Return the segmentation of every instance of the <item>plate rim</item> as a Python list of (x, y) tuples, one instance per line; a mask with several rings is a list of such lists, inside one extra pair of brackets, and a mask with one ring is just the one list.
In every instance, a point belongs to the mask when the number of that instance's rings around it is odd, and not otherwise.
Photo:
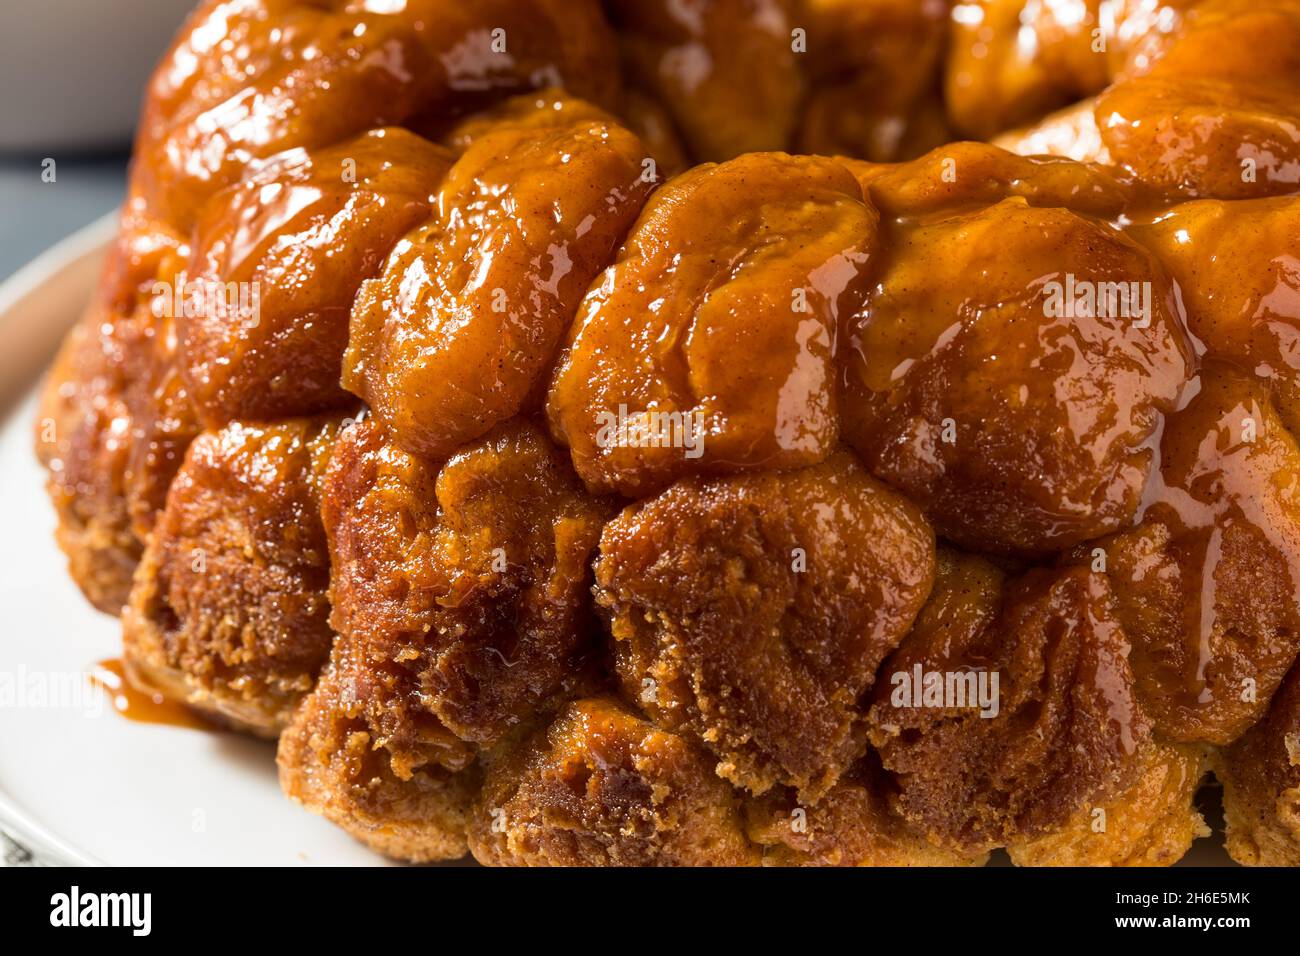
[[(20, 314), (30, 298), (66, 273), (81, 268), (88, 259), (105, 253), (115, 238), (119, 220), (119, 211), (114, 209), (61, 239), (22, 266), (0, 284), (0, 349), (8, 338), (20, 332), (24, 323)], [(9, 794), (0, 779), (0, 831), (32, 855), (32, 862), (42, 865), (105, 866), (104, 862), (60, 837)], [(0, 421), (7, 425), (23, 408), (31, 386), (43, 374), (44, 366), (38, 362), (20, 373), (20, 379), (11, 383), (15, 395), (0, 408)], [(77, 321), (77, 313), (72, 313), (57, 331), (59, 338)], [(53, 354), (44, 356), (46, 365)], [(93, 286), (87, 290), (93, 296)]]

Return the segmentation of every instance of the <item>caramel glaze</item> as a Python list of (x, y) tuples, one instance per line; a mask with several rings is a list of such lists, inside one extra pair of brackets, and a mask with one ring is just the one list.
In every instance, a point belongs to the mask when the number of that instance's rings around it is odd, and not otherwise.
[[(1260, 717), (1300, 649), (1300, 460), (1293, 437), (1300, 397), (1296, 335), (1300, 328), (1300, 269), (1292, 251), (1300, 238), (1300, 198), (1184, 201), (1097, 165), (1013, 156), (977, 144), (951, 144), (902, 167), (852, 163), (868, 199), (882, 214), (875, 286), (851, 321), (842, 360), (844, 432), (874, 473), (921, 503), (941, 536), (972, 550), (1018, 558), (1063, 553), (1063, 562), (1093, 562), (1100, 550), (1128, 640), (1139, 698), (1161, 734), (1172, 740), (1229, 743)], [(1151, 284), (1149, 327), (1092, 315), (1043, 319), (1041, 287), (1065, 275)], [(934, 433), (917, 440), (916, 429), (947, 419), (956, 427), (953, 454)], [(951, 162), (951, 183), (939, 174)]]
[(112, 701), (115, 712), (132, 721), (172, 726), (195, 730), (216, 731), (223, 728), (203, 719), (188, 707), (166, 697), (159, 691), (139, 688), (127, 675), (127, 667), (121, 659), (111, 658), (97, 662), (89, 677), (92, 684), (103, 689)]
[[(296, 0), (207, 0), (153, 77), (118, 239), (93, 311), (69, 341), (44, 401), (61, 437), (44, 448), (65, 546), (112, 560), (73, 563), (102, 607), (119, 607), (141, 545), (182, 518), (184, 451), (199, 434), (368, 401), (373, 419), (333, 456), (337, 501), (325, 495), (337, 628), (347, 631), (281, 750), (282, 768), (313, 806), (379, 825), (417, 787), (447, 811), (443, 836), (410, 857), (461, 853), (478, 747), (530, 733), (569, 697), (612, 689), (563, 686), (551, 631), (585, 626), (596, 527), (634, 530), (601, 566), (625, 681), (696, 671), (711, 678), (668, 688), (686, 707), (671, 732), (613, 705), (574, 706), (497, 774), (504, 791), (535, 777), (538, 790), (609, 736), (629, 760), (669, 755), (645, 782), (685, 781), (681, 818), (714, 811), (733, 840), (742, 789), (849, 786), (860, 777), (866, 724), (883, 770), (903, 781), (891, 809), (960, 855), (1047, 832), (1123, 792), (1157, 742), (1229, 745), (1260, 720), (1300, 649), (1300, 347), (1300, 196), (1300, 0), (1119, 3), (1115, 55), (1103, 64), (1084, 55), (1097, 2), (1048, 4), (1031, 46), (1010, 29), (984, 57), (980, 30), (958, 30), (949, 62), (948, 120), (986, 136), (1083, 95), (1090, 105), (1006, 142), (1042, 142), (1084, 162), (1020, 156), (988, 144), (955, 142), (898, 165), (778, 152), (792, 143), (875, 143), (875, 131), (837, 127), (834, 107), (797, 130), (803, 75), (790, 59), (787, 2), (607, 3), (617, 36), (594, 0), (326, 4)], [(800, 768), (766, 754), (790, 739), (762, 699), (747, 714), (730, 709), (730, 666), (740, 659), (759, 689), (780, 683), (768, 660), (741, 659), (751, 635), (720, 625), (682, 656), (671, 627), (750, 599), (776, 646), (791, 645), (802, 603), (754, 589), (755, 556), (782, 534), (834, 524), (846, 543), (823, 560), (848, 621), (883, 575), (837, 554), (876, 554), (882, 533), (828, 494), (808, 513), (782, 507), (786, 488), (832, 489), (837, 468), (907, 499), (918, 528), (889, 572), (912, 583), (930, 580), (935, 538), (943, 556), (935, 587), (910, 587), (873, 655), (1005, 670), (1011, 687), (1004, 716), (965, 728), (950, 714), (922, 714), (900, 737), (898, 716), (829, 667), (821, 713), (834, 762)], [(263, 323), (245, 328), (159, 314), (155, 283), (266, 281)], [(537, 680), (486, 714), (475, 677), (516, 623), (514, 606), (537, 617)], [(665, 411), (699, 429), (701, 455), (601, 441), (596, 416)], [(717, 539), (688, 586), (660, 588), (666, 552), (707, 485), (725, 519), (699, 520)], [(283, 562), (268, 560), (267, 606), (230, 647), (278, 645)], [(99, 678), (135, 719), (197, 722), (129, 685), (110, 661)], [(1053, 283), (1123, 284), (1128, 314), (1048, 300)], [(431, 547), (448, 572), (496, 582), (480, 607), (429, 581)], [(384, 647), (425, 646), (432, 628), (447, 653), (392, 676)], [(504, 520), (462, 526), (429, 505), (431, 487)], [(377, 753), (370, 734), (456, 752), (452, 762)], [(354, 694), (378, 678), (411, 708), (362, 713)], [(258, 556), (249, 531), (225, 520), (232, 577)], [(829, 661), (852, 626), (828, 597), (821, 654)], [(708, 746), (723, 749), (739, 789), (697, 772)], [(671, 156), (719, 159), (664, 181), (646, 161)], [(251, 470), (243, 455), (213, 461), (215, 489)], [(531, 563), (495, 566), (497, 545), (534, 544)], [(920, 111), (935, 93), (921, 78), (891, 113)], [(174, 631), (202, 623), (220, 603), (198, 596)], [(1017, 10), (1013, 0), (972, 0), (991, 24)], [(148, 562), (137, 568), (132, 603), (158, 585)], [(211, 671), (212, 648), (198, 640), (186, 670)], [(779, 710), (790, 727), (809, 709), (800, 698)], [(339, 568), (353, 530), (361, 569)], [(511, 38), (505, 58), (488, 47), (498, 26)], [(558, 502), (579, 519), (530, 517)], [(929, 36), (929, 26), (904, 15), (899, 30)], [(324, 581), (311, 580), (310, 606), (324, 607)], [(986, 58), (985, 88), (962, 82)], [(710, 600), (703, 610), (673, 604), (684, 594)], [(830, 23), (836, 0), (807, 0)], [(605, 520), (622, 503), (640, 517)], [(952, 784), (954, 763), (977, 769)], [(772, 64), (748, 85), (752, 61)]]

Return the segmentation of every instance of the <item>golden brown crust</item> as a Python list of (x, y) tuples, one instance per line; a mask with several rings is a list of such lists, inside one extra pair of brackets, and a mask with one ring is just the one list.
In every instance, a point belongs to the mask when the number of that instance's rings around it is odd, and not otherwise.
[(201, 435), (191, 445), (137, 570), (129, 604), (122, 614), (125, 662), (134, 680), (261, 735), (276, 736), (299, 700), (310, 690), (334, 640), (328, 621), (329, 558), (320, 513), (319, 481), (339, 427), (337, 416), (272, 424), (236, 423)]
[(1110, 611), (1113, 599), (1105, 576), (1080, 569), (1032, 570), (1008, 581), (983, 559), (949, 554), (940, 563), (933, 596), (911, 633), (882, 669), (869, 715), (869, 736), (895, 786), (892, 808), (933, 840), (962, 851), (987, 849), (1061, 828), (1082, 807), (1106, 802), (1129, 786), (1138, 772), (1138, 756), (1150, 735), (1150, 724), (1135, 698), (1126, 637)]
[(364, 283), (353, 307), (343, 386), (364, 398), (398, 444), (409, 451), (439, 459), (503, 421), (537, 405), (554, 357), (585, 291), (623, 237), (655, 182), (645, 168), (646, 150), (635, 136), (612, 121), (537, 109), (549, 122), (507, 117), (477, 136), (448, 172), (435, 201), (436, 214), (398, 243), (378, 279)]
[(427, 218), (439, 181), (452, 162), (448, 152), (401, 129), (377, 129), (329, 148), (290, 151), (249, 166), (240, 182), (210, 199), (197, 222), (186, 291), (194, 306), (177, 319), (182, 374), (202, 419), (213, 428), (232, 420), (305, 415), (356, 403), (339, 383), (352, 303), (361, 282), (377, 274), (393, 245), (415, 224)]
[(741, 806), (732, 788), (713, 774), (709, 758), (687, 740), (639, 719), (622, 705), (607, 698), (587, 698), (571, 704), (546, 729), (492, 766), (469, 821), (469, 844), (477, 860), (490, 865), (555, 866), (731, 866), (756, 864), (758, 855), (745, 836)]
[(962, 853), (933, 844), (889, 809), (886, 799), (887, 786), (873, 758), (868, 756), (817, 802), (804, 805), (790, 789), (775, 790), (746, 803), (747, 832), (751, 840), (762, 847), (762, 862), (764, 866), (912, 867), (982, 866), (989, 854), (977, 852)]
[(1142, 702), (1160, 734), (1169, 739), (1227, 745), (1263, 716), (1270, 699), (1300, 652), (1300, 495), (1294, 477), (1300, 469), (1300, 448), (1274, 412), (1265, 385), (1222, 363), (1208, 362), (1201, 369), (1198, 394), (1168, 423), (1161, 445), (1161, 468), (1148, 489), (1144, 521), (1133, 530), (1079, 549), (1074, 557), (1095, 567), (1102, 559), (1116, 596), (1116, 613), (1134, 646), (1130, 656)]
[(596, 571), (598, 602), (609, 617), (617, 665), (627, 697), (638, 702), (660, 726), (696, 738), (718, 758), (717, 774), (758, 794), (781, 782), (815, 800), (864, 750), (859, 699), (871, 688), (878, 665), (903, 637), (928, 593), (933, 572), (933, 535), (915, 508), (868, 476), (851, 455), (842, 452), (821, 465), (801, 471), (713, 480), (684, 480), (646, 503), (628, 509), (604, 528)]
[[(426, 116), (440, 119), (490, 104), (495, 98), (539, 85), (562, 85), (593, 100), (616, 99), (619, 88), (616, 41), (594, 0), (483, 0), (470, 4), (446, 0), (412, 0), (385, 11), (291, 0), (251, 0), (232, 7), (221, 0), (207, 0), (195, 12), (153, 76), (136, 144), (133, 193), (143, 198), (154, 216), (186, 232), (209, 196), (238, 181), (249, 163), (294, 148), (316, 148), (339, 142), (373, 128), (399, 124), (424, 125)], [(257, 121), (231, 122), (226, 118), (253, 111)]]
[[(1022, 865), (1172, 863), (1202, 828), (1192, 801), (1204, 746), (1219, 745), (1233, 852), (1250, 863), (1296, 859), (1295, 693), (1283, 682), (1300, 649), (1296, 314), (1300, 168), (1300, 0), (649, 0), (409, 0), (391, 4), (274, 0), (204, 0), (152, 79), (120, 226), (94, 305), (67, 340), (43, 394), (37, 440), (73, 575), (96, 605), (124, 616), (130, 674), (256, 733), (277, 733), (285, 790), (382, 851), (402, 858), (571, 863), (971, 864), (1001, 845)], [(987, 143), (950, 143), (894, 166), (962, 129), (988, 135), (1027, 122), (1000, 143), (1088, 160), (1014, 155)], [(366, 420), (333, 434), (361, 397)]]
[(371, 695), (381, 690), (347, 642), (340, 642), (315, 689), (304, 701), (280, 737), (277, 755), (281, 786), (285, 793), (314, 813), (320, 814), (379, 852), (413, 863), (457, 859), (466, 853), (465, 832), (470, 804), (478, 788), (479, 774), (475, 765), (452, 771), (427, 755), (437, 753), (437, 734), (429, 735), (424, 759), (412, 758), (412, 748), (394, 748), (365, 715), (374, 711)]
[(862, 201), (859, 186), (844, 166), (831, 160), (775, 154), (750, 154), (720, 165), (696, 167), (655, 192), (612, 264), (586, 294), (552, 379), (546, 407), (553, 435), (570, 448), (577, 471), (591, 489), (641, 498), (686, 475), (796, 467), (821, 461), (837, 447), (839, 424), (835, 358), (843, 320), (865, 297), (877, 217)]
[[(590, 606), (590, 561), (610, 505), (586, 497), (566, 461), (538, 427), (522, 419), (506, 423), (454, 455), (442, 466), (405, 452), (392, 443), (372, 419), (351, 428), (339, 443), (327, 477), (324, 512), (333, 562), (334, 623), (345, 640), (357, 646), (358, 667), (374, 662), (395, 689), (371, 720), (396, 738), (411, 721), (435, 722), (464, 742), (487, 746), (563, 694), (582, 672), (582, 660), (596, 629)], [(419, 689), (409, 698), (403, 688)]]
[(1213, 763), (1214, 772), (1224, 788), (1223, 797), (1229, 854), (1240, 864), (1263, 866), (1300, 866), (1300, 670), (1294, 670), (1274, 699), (1267, 716), (1230, 747), (1217, 752)]
[(1249, 0), (1204, 0), (1187, 10), (1173, 36), (1159, 42), (1162, 49), (1149, 68), (1110, 86), (1097, 100), (1096, 113), (1103, 143), (1111, 157), (1150, 185), (1194, 197), (1248, 199), (1293, 192), (1300, 186), (1300, 132), (1295, 121), (1300, 109), (1300, 71), (1296, 51), (1300, 44), (1300, 2), (1277, 0), (1262, 4)]
[(132, 574), (143, 550), (139, 537), (135, 534), (126, 495), (130, 454), (131, 417), (125, 401), (124, 383), (105, 355), (96, 321), (103, 311), (96, 307), (68, 333), (42, 388), (35, 430), (37, 456), (48, 472), (47, 489), (58, 517), (57, 540), (68, 559), (69, 573), (91, 603), (103, 612), (117, 615), (129, 598)]
[(1211, 834), (1193, 800), (1206, 770), (1205, 748), (1194, 745), (1174, 745), (1152, 742), (1143, 751), (1140, 770), (1134, 783), (1105, 804), (1081, 806), (1063, 827), (1035, 838), (1010, 844), (1007, 852), (1016, 866), (1169, 866), (1181, 859), (1196, 839)]

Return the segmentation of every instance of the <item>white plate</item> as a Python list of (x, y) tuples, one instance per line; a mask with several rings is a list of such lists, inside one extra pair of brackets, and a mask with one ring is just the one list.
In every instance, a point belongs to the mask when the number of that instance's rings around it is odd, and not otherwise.
[[(72, 583), (53, 538), (54, 516), (43, 490), (44, 475), (33, 454), (34, 384), (64, 330), (73, 322), (92, 293), (102, 255), (115, 227), (115, 213), (67, 239), (0, 287), (0, 394), (22, 394), (0, 424), (0, 678), (65, 690), (55, 707), (31, 698), (7, 701), (0, 683), (0, 824), (40, 855), (60, 862), (152, 865), (376, 865), (384, 861), (330, 825), (286, 800), (277, 786), (272, 745), (236, 736), (131, 722), (117, 715), (102, 696), (91, 694), (87, 675), (98, 661), (117, 656), (120, 648), (118, 621), (93, 610)], [(1219, 836), (1196, 843), (1184, 865), (1230, 865)]]
[(44, 476), (33, 454), (34, 385), (63, 331), (74, 321), (91, 294), (116, 217), (114, 213), (64, 241), (0, 287), (0, 392), (20, 400), (6, 404), (0, 434), (0, 824), (39, 856), (63, 862), (126, 865), (226, 865), (377, 864), (383, 861), (340, 831), (288, 801), (277, 787), (273, 745), (239, 737), (129, 721), (116, 714), (101, 693), (94, 693), (86, 676), (98, 661), (120, 654), (118, 622), (90, 607), (73, 584), (53, 538), (54, 516), (43, 490)]

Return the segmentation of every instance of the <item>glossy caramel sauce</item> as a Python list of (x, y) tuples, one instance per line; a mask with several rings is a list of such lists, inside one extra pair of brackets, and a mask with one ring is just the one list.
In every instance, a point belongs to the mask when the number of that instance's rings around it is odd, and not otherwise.
[[(66, 533), (115, 549), (95, 603), (116, 611), (130, 593), (125, 660), (102, 661), (91, 679), (130, 720), (209, 730), (186, 698), (272, 737), (316, 675), (340, 619), (338, 656), (282, 738), (285, 790), (385, 852), (417, 860), (464, 850), (463, 834), (438, 832), (444, 809), (476, 800), (533, 814), (558, 778), (565, 819), (625, 821), (630, 779), (680, 820), (728, 821), (724, 835), (653, 831), (656, 846), (750, 846), (748, 796), (784, 788), (813, 803), (879, 771), (892, 777), (890, 804), (934, 842), (978, 852), (1058, 828), (1098, 805), (1135, 807), (1128, 778), (1161, 761), (1165, 743), (1188, 744), (1188, 789), (1200, 779), (1202, 745), (1230, 746), (1257, 725), (1295, 662), (1300, 624), (1300, 266), (1299, 0), (1155, 0), (1162, 27), (1106, 26), (1114, 56), (1094, 56), (1095, 0), (1056, 0), (1031, 19), (1016, 0), (975, 0), (899, 26), (928, 39), (878, 41), (908, 65), (878, 79), (858, 41), (838, 64), (821, 38), (850, 33), (852, 0), (822, 0), (805, 78), (781, 0), (603, 0), (566, 0), (403, 0), (354, 4), (209, 0), (153, 78), (119, 244), (86, 331), (87, 355), (53, 377), (72, 436), (50, 464)], [(619, 682), (654, 689), (649, 719), (577, 700), (516, 762), (494, 760), (486, 782), (459, 771), (543, 704), (576, 696), (564, 675), (589, 608), (587, 574), (597, 553), (596, 588), (610, 619)], [(877, 667), (900, 650), (931, 666), (1002, 671), (1011, 689), (1001, 722), (881, 712), (861, 711)], [(664, 182), (644, 166), (656, 149), (613, 120), (626, 81), (704, 164)], [(153, 279), (175, 288), (190, 280), (207, 290), (264, 284), (254, 324), (154, 311)], [(299, 440), (257, 421), (355, 409), (355, 396), (373, 415), (306, 478)], [(926, 101), (939, 109), (930, 153), (870, 143)], [(890, 512), (840, 500), (832, 462), (900, 497)], [(520, 122), (485, 123), (476, 109), (543, 82), (598, 105), (528, 93)], [(1041, 116), (1039, 126), (1004, 141), (1049, 142), (1078, 161), (1016, 155), (973, 142)], [(951, 543), (966, 553), (943, 604), (932, 595), (929, 565)], [(597, 831), (601, 861), (682, 861)], [(1048, 289), (1087, 287), (1087, 305), (1051, 306)], [(666, 415), (691, 426), (662, 442), (645, 424)], [(1099, 307), (1101, 288), (1132, 290), (1135, 303)], [(483, 554), (510, 551), (509, 571), (484, 572)], [(615, 494), (649, 501), (609, 521)], [(818, 85), (861, 73), (818, 107)], [(785, 558), (813, 555), (810, 588)], [(510, 35), (507, 58), (485, 39)]]
[(204, 720), (183, 704), (169, 700), (157, 691), (147, 692), (137, 688), (127, 679), (123, 661), (117, 657), (98, 661), (88, 677), (92, 684), (105, 690), (110, 697), (114, 711), (130, 720), (143, 723), (160, 724), (196, 730), (215, 731), (221, 728)]

